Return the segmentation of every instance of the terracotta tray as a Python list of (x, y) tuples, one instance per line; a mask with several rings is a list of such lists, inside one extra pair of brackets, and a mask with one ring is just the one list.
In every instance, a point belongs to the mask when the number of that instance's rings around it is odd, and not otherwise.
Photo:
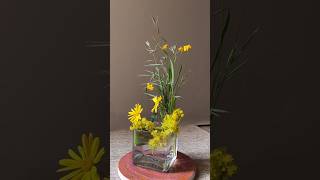
[(176, 160), (173, 166), (170, 170), (169, 172), (165, 173), (159, 172), (152, 170), (143, 168), (136, 166), (132, 163), (132, 152), (130, 152), (123, 156), (120, 160), (118, 166), (118, 172), (120, 179), (125, 180), (192, 180), (195, 176), (196, 171), (196, 167), (194, 163), (191, 158), (184, 154), (178, 151), (178, 155)]

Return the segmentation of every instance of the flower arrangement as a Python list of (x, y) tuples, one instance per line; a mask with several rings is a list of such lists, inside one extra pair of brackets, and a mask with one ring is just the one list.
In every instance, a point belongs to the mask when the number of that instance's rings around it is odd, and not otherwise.
[(181, 120), (184, 116), (184, 113), (182, 109), (176, 107), (176, 100), (182, 97), (177, 95), (178, 90), (181, 88), (185, 81), (183, 74), (183, 67), (178, 57), (188, 52), (192, 49), (192, 45), (188, 44), (179, 46), (169, 43), (165, 38), (161, 36), (159, 29), (158, 22), (155, 18), (152, 18), (156, 30), (152, 42), (146, 41), (146, 50), (151, 58), (145, 65), (148, 69), (145, 70), (146, 73), (139, 76), (148, 77), (148, 80), (145, 84), (145, 94), (150, 97), (153, 102), (153, 106), (150, 111), (152, 114), (150, 118), (142, 117), (143, 108), (141, 104), (136, 104), (127, 115), (131, 123), (130, 130), (137, 130), (148, 131), (152, 137), (148, 142), (149, 148), (154, 149), (165, 145), (168, 136), (179, 131), (179, 125)]

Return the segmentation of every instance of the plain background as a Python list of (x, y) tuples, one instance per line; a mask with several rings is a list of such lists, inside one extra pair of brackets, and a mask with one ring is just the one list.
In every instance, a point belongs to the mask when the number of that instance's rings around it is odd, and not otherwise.
[[(141, 84), (146, 82), (146, 78), (137, 77), (145, 71), (144, 62), (149, 58), (145, 49), (145, 41), (151, 40), (154, 30), (151, 18), (153, 16), (159, 18), (160, 30), (163, 36), (171, 42), (180, 44), (190, 43), (193, 48), (189, 54), (180, 57), (179, 61), (183, 61), (184, 67), (187, 74), (187, 84), (181, 91), (181, 95), (185, 99), (178, 106), (183, 108), (186, 115), (184, 119), (184, 123), (192, 123), (209, 122), (209, 92), (210, 84), (209, 80), (210, 36), (210, 0), (204, 0), (199, 1), (191, 0), (163, 0), (159, 1), (141, 0), (111, 0), (110, 3), (111, 10), (110, 15), (111, 28), (110, 39), (111, 40), (110, 55), (111, 60), (110, 69), (111, 76), (110, 97), (111, 115), (110, 119), (111, 129), (128, 129), (130, 125), (127, 116), (128, 111), (137, 103), (141, 103), (151, 99), (143, 94), (144, 88)], [(146, 110), (152, 108), (151, 106), (143, 108)]]
[[(229, 44), (240, 26), (240, 38), (244, 39), (255, 26), (259, 26), (260, 30), (248, 50), (249, 61), (239, 74), (225, 85), (219, 104), (221, 108), (229, 110), (230, 113), (214, 120), (214, 129), (211, 133), (214, 146), (226, 146), (234, 156), (240, 168), (239, 172), (232, 180), (287, 180), (320, 179), (319, 170), (320, 134), (319, 127), (320, 123), (319, 112), (320, 89), (319, 82), (320, 73), (319, 46), (319, 16), (319, 1), (312, 0), (298, 1), (260, 0), (243, 0), (239, 1), (229, 0), (215, 0), (213, 9), (226, 8), (231, 8), (231, 16), (232, 32), (228, 35)], [(214, 31), (213, 36), (218, 38), (217, 33), (222, 24), (217, 21), (213, 22)]]
[[(75, 149), (77, 145), (81, 143), (81, 134), (91, 132), (96, 136), (100, 137), (105, 147), (109, 144), (107, 140), (108, 134), (109, 89), (107, 85), (108, 81), (108, 47), (88, 48), (88, 41), (109, 41), (108, 8), (106, 1), (102, 0), (88, 1), (80, 0), (56, 1), (41, 1), (35, 0), (29, 1), (5, 0), (0, 2), (0, 48), (0, 129), (1, 143), (0, 147), (1, 173), (1, 180), (55, 180), (62, 175), (57, 173), (59, 159), (66, 158), (69, 147)], [(110, 156), (106, 155), (103, 167), (104, 174), (106, 173), (108, 164), (106, 159)]]

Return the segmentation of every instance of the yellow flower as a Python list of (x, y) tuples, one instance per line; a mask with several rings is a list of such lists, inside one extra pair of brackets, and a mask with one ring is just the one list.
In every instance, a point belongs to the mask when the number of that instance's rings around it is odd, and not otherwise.
[(182, 53), (187, 52), (192, 49), (192, 46), (189, 44), (182, 46), (177, 49)]
[(156, 113), (157, 113), (158, 107), (162, 99), (162, 98), (163, 97), (159, 96), (160, 97), (156, 96), (152, 99), (154, 103), (154, 107), (152, 108), (151, 112)]
[(140, 104), (136, 104), (134, 108), (130, 110), (132, 111), (128, 112), (128, 117), (130, 118), (128, 118), (132, 123), (132, 121), (136, 121), (141, 119), (141, 115), (140, 115), (143, 109), (141, 105)]
[(130, 130), (135, 130), (135, 129), (139, 130), (143, 130), (152, 131), (154, 128), (154, 123), (150, 121), (145, 118), (141, 118), (143, 119), (138, 119), (130, 121), (132, 122), (132, 125), (130, 126)]
[(143, 129), (150, 131), (154, 129), (154, 123), (149, 120), (145, 118), (142, 118), (141, 122), (142, 122)]
[(167, 114), (164, 118), (161, 126), (163, 130), (165, 130), (168, 135), (172, 133), (177, 133), (179, 129), (179, 124), (181, 119), (184, 115), (183, 111), (182, 110), (178, 108), (179, 109), (175, 109), (172, 114)]
[(154, 89), (154, 87), (152, 83), (147, 83), (146, 87), (147, 91), (153, 91)]
[(148, 144), (151, 149), (155, 149), (158, 147), (162, 147), (166, 145), (168, 137), (173, 134), (176, 133), (178, 133), (179, 129), (179, 124), (181, 119), (184, 115), (183, 111), (179, 108), (177, 109), (175, 109), (172, 114), (166, 114), (161, 125), (161, 129), (159, 130), (155, 129), (151, 131), (151, 134), (153, 138), (149, 140)]
[(160, 48), (163, 50), (164, 50), (168, 49), (169, 45), (167, 43), (165, 44)]
[(82, 137), (82, 145), (79, 145), (78, 148), (79, 153), (77, 153), (73, 150), (69, 148), (68, 154), (70, 158), (60, 160), (58, 165), (63, 166), (56, 172), (64, 172), (69, 171), (69, 173), (62, 177), (60, 180), (81, 179), (101, 180), (96, 166), (98, 165), (102, 158), (105, 153), (105, 149), (104, 148), (100, 148), (100, 138), (96, 137), (95, 137), (90, 133), (89, 135), (83, 134)]
[(151, 149), (156, 149), (158, 147), (162, 147), (166, 145), (166, 141), (167, 137), (163, 131), (155, 130), (154, 129), (151, 133), (151, 134), (153, 137), (153, 138), (149, 140), (148, 144)]

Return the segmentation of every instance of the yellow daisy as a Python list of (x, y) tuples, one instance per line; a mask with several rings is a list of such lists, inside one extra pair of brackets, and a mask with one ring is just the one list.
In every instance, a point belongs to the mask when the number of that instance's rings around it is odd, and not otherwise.
[(88, 137), (86, 134), (82, 134), (82, 146), (80, 145), (79, 144), (78, 149), (79, 153), (77, 153), (71, 149), (69, 149), (68, 153), (70, 157), (70, 158), (60, 160), (58, 165), (63, 166), (56, 172), (65, 172), (69, 171), (70, 172), (66, 174), (59, 180), (77, 180), (81, 179), (100, 180), (99, 174), (96, 167), (101, 160), (104, 154), (105, 154), (105, 150), (104, 148), (100, 148), (100, 138), (96, 137), (95, 137), (90, 133)]
[(127, 118), (131, 121), (136, 121), (141, 119), (141, 115), (140, 115), (143, 109), (141, 105), (140, 104), (136, 104), (134, 108), (130, 110), (132, 111), (128, 112), (128, 117), (130, 118)]
[(159, 96), (160, 97), (156, 96), (152, 99), (154, 103), (154, 107), (152, 108), (151, 112), (156, 113), (157, 113), (158, 107), (162, 99), (162, 98), (163, 97)]

